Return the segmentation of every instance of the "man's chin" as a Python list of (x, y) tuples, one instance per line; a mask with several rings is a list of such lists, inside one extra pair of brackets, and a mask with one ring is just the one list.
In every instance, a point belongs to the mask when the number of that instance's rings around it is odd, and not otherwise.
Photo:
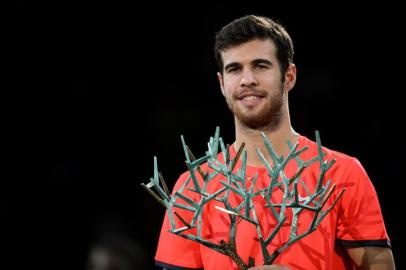
[(237, 115), (237, 119), (245, 126), (251, 129), (253, 129), (262, 130), (271, 128), (274, 129), (277, 127), (280, 121), (280, 117), (277, 115), (272, 116), (268, 115), (263, 115), (258, 114), (254, 115)]
[(247, 117), (243, 118), (239, 118), (239, 120), (243, 125), (248, 127), (252, 129), (260, 129), (264, 127), (265, 126), (269, 125), (269, 121), (263, 121), (263, 120), (256, 117)]

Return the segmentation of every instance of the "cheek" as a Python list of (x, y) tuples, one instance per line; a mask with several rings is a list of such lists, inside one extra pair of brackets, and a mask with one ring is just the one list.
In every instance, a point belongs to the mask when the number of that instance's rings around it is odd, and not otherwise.
[(235, 82), (236, 81), (228, 80), (224, 82), (223, 86), (224, 90), (224, 94), (228, 96), (232, 96), (233, 92), (236, 92), (233, 90), (237, 89), (237, 85), (238, 86)]
[(226, 88), (225, 91), (225, 95), (227, 99), (232, 100), (234, 97), (235, 91), (232, 90), (232, 88)]
[(280, 77), (276, 76), (271, 76), (263, 78), (263, 83), (268, 85), (271, 86), (275, 87), (279, 87), (281, 83)]
[(223, 77), (223, 82), (224, 86), (232, 87), (233, 86), (238, 85), (240, 80), (238, 75), (232, 75), (228, 74)]

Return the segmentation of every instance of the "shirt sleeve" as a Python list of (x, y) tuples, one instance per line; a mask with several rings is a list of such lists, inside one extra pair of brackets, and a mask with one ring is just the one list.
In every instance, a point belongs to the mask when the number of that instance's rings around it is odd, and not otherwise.
[[(171, 226), (168, 214), (168, 212), (166, 211), (158, 243), (155, 259), (156, 265), (164, 267), (168, 269), (203, 269), (200, 253), (200, 246), (197, 242), (183, 238), (170, 232)], [(193, 212), (177, 208), (173, 209), (188, 222), (191, 222)], [(189, 178), (189, 173), (184, 173), (178, 180), (175, 185), (173, 192), (177, 191)], [(191, 198), (196, 198), (196, 193), (192, 192), (188, 192), (185, 188), (184, 194)], [(185, 226), (175, 216), (175, 221), (178, 228)], [(187, 231), (187, 233), (196, 234), (195, 230), (192, 229)], [(185, 204), (182, 200), (179, 202)]]
[(342, 176), (344, 178), (346, 190), (343, 195), (341, 203), (341, 210), (338, 217), (337, 236), (337, 241), (342, 243), (343, 245), (356, 247), (359, 246), (385, 246), (390, 247), (389, 238), (386, 231), (380, 206), (376, 192), (373, 185), (361, 164), (357, 159), (352, 158), (345, 168), (345, 171)]

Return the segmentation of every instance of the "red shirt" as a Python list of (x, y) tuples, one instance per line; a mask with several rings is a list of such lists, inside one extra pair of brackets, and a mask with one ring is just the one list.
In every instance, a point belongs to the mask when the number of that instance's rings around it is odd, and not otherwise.
[[(334, 158), (336, 162), (327, 172), (323, 180), (324, 185), (330, 178), (337, 187), (323, 209), (331, 205), (342, 189), (347, 189), (334, 208), (320, 224), (315, 231), (293, 244), (279, 255), (274, 263), (288, 266), (293, 269), (352, 269), (351, 262), (342, 251), (342, 245), (353, 246), (390, 246), (376, 192), (370, 180), (362, 166), (356, 159), (329, 149), (323, 148), (326, 155), (324, 159), (329, 161)], [(227, 270), (238, 269), (237, 265), (228, 257), (193, 241), (185, 239), (168, 231), (171, 229), (167, 213), (164, 219), (155, 259), (156, 264), (171, 269), (186, 269)], [(216, 209), (215, 206), (225, 207), (220, 202), (214, 201), (203, 207), (202, 219), (203, 223), (202, 235), (205, 239), (217, 244), (222, 240), (229, 241), (229, 215)], [(255, 265), (263, 265), (263, 258), (255, 226), (242, 219), (238, 222), (236, 239), (237, 251), (241, 258), (247, 263), (249, 257), (255, 258)], [(263, 235), (267, 236), (277, 223), (269, 208), (264, 208), (265, 200), (258, 195), (253, 200)], [(287, 220), (269, 246), (268, 250), (270, 254), (289, 239), (291, 213), (289, 208), (287, 212)], [(303, 171), (301, 178), (312, 194), (316, 185), (320, 171), (318, 161)], [(246, 172), (248, 186), (254, 175), (258, 173), (257, 188), (261, 189), (269, 184), (270, 179), (265, 168), (247, 166)], [(317, 155), (317, 144), (303, 136), (299, 136), (299, 149), (306, 146), (310, 148), (300, 155), (301, 160), (309, 160)], [(300, 215), (297, 235), (305, 232), (312, 221), (313, 212), (304, 210)], [(207, 190), (209, 194), (223, 187), (219, 180), (225, 180), (223, 175), (219, 174), (210, 183)], [(284, 170), (289, 178), (297, 171), (297, 164), (293, 159)], [(189, 176), (188, 171), (179, 178), (174, 187), (174, 192), (179, 189)], [(190, 221), (192, 217), (192, 212), (180, 209), (175, 210), (186, 220)], [(273, 200), (279, 201), (283, 193), (276, 188), (272, 195)], [(199, 201), (199, 195), (185, 189), (184, 193), (189, 197)], [(234, 206), (238, 205), (241, 199), (236, 196), (230, 196), (229, 201)], [(303, 198), (307, 195), (302, 186), (298, 191)], [(212, 171), (206, 164), (201, 166), (204, 171)], [(196, 234), (196, 230), (192, 229), (185, 232)], [(235, 150), (231, 148), (231, 155), (235, 156)], [(178, 219), (178, 227), (184, 226)], [(235, 170), (241, 167), (240, 161)], [(222, 160), (221, 152), (218, 159)]]

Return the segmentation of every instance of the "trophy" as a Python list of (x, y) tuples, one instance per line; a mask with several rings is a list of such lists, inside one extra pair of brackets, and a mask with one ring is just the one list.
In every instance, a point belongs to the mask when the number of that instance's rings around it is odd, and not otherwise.
[[(336, 187), (331, 178), (324, 182), (325, 175), (334, 163), (334, 159), (329, 161), (325, 160), (318, 131), (316, 131), (316, 139), (318, 154), (308, 160), (302, 160), (299, 156), (309, 148), (305, 147), (298, 149), (299, 145), (287, 141), (290, 150), (286, 157), (277, 155), (266, 135), (262, 133), (264, 145), (273, 162), (268, 162), (261, 151), (257, 149), (257, 154), (266, 170), (269, 180), (265, 187), (256, 187), (258, 174), (253, 177), (249, 185), (246, 172), (247, 166), (247, 156), (243, 143), (232, 159), (229, 146), (225, 145), (220, 135), (220, 130), (217, 126), (214, 137), (210, 137), (205, 155), (196, 159), (181, 135), (181, 139), (186, 159), (185, 163), (189, 172), (188, 178), (180, 188), (170, 193), (162, 176), (158, 169), (157, 158), (154, 156), (154, 173), (147, 184), (141, 184), (154, 198), (166, 208), (171, 227), (169, 232), (198, 243), (230, 257), (242, 270), (254, 266), (255, 262), (252, 257), (242, 258), (238, 253), (236, 243), (237, 224), (242, 220), (248, 222), (254, 226), (264, 260), (262, 264), (271, 265), (279, 255), (296, 242), (312, 233), (333, 208), (344, 192), (344, 188), (331, 204), (325, 205)], [(217, 242), (212, 239), (206, 239), (202, 232), (204, 225), (203, 213), (207, 210), (209, 205), (215, 206), (210, 208), (225, 213), (229, 219), (229, 226), (228, 237)], [(264, 234), (254, 201), (259, 197), (264, 201), (263, 205), (276, 222), (272, 229)], [(318, 162), (320, 168), (316, 186), (309, 188), (301, 178), (302, 172), (311, 165)], [(289, 239), (270, 253), (267, 248), (285, 225), (290, 226)], [(312, 220), (309, 227), (302, 231), (298, 231), (298, 222), (302, 214), (307, 211), (311, 211)], [(296, 163), (297, 171), (289, 178), (285, 172), (287, 164), (291, 161)], [(179, 213), (179, 208), (190, 213), (187, 219)], [(274, 195), (277, 189), (284, 194), (276, 200)], [(238, 198), (239, 204), (231, 203), (231, 198)], [(236, 168), (237, 161), (241, 158), (241, 168)], [(299, 189), (304, 190), (305, 196), (301, 196)], [(213, 183), (217, 188), (213, 190), (209, 188)], [(202, 169), (204, 163), (207, 170)], [(192, 198), (190, 194), (197, 195)]]

